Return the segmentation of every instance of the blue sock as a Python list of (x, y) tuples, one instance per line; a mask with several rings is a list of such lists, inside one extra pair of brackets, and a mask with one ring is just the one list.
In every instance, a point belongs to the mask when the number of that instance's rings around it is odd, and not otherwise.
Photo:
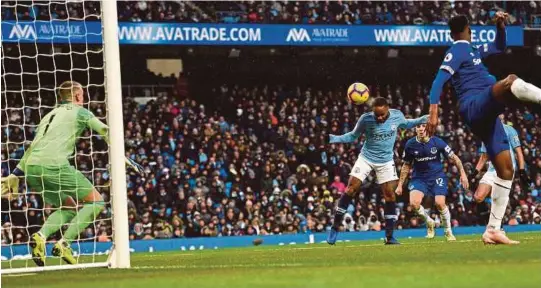
[(343, 217), (346, 212), (346, 210), (351, 202), (353, 198), (346, 193), (343, 193), (339, 200), (338, 205), (336, 209), (334, 217), (333, 228), (338, 229), (342, 221)]
[(394, 225), (397, 218), (396, 211), (396, 203), (394, 202), (387, 202), (387, 200), (384, 206), (385, 220), (385, 232), (386, 238), (390, 238), (393, 237)]

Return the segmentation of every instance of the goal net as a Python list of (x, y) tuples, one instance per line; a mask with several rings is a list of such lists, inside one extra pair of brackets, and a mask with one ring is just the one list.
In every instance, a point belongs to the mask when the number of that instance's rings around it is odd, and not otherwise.
[[(111, 126), (112, 119), (108, 113), (114, 113), (122, 115), (122, 111), (112, 111), (110, 104), (111, 91), (105, 63), (108, 59), (103, 42), (102, 9), (108, 6), (95, 1), (1, 1), (2, 20), (1, 73), (1, 169), (3, 178), (13, 171), (34, 138), (37, 126), (46, 114), (59, 104), (58, 86), (65, 81), (75, 81), (82, 84), (84, 92), (84, 106), (103, 122)], [(94, 132), (87, 129), (78, 139), (70, 163), (88, 179), (104, 198), (105, 207), (93, 223), (79, 233), (78, 238), (70, 244), (77, 263), (69, 266), (59, 257), (53, 256), (51, 251), (55, 242), (61, 239), (70, 222), (66, 218), (66, 224), (47, 238), (45, 263), (40, 268), (32, 260), (31, 235), (37, 232), (52, 213), (59, 209), (74, 209), (69, 207), (51, 205), (42, 194), (29, 188), (25, 179), (20, 181), (19, 194), (3, 197), (1, 204), (2, 236), (1, 265), (3, 273), (9, 273), (105, 266), (111, 265), (110, 252), (117, 246), (113, 218), (125, 216), (115, 214), (112, 203), (115, 198), (123, 199), (122, 195), (116, 197), (112, 188), (113, 176), (123, 182), (125, 178), (123, 169), (112, 174), (109, 168), (113, 161), (110, 146)], [(123, 141), (122, 131), (118, 137), (111, 137), (111, 146)], [(76, 214), (83, 204), (81, 199), (74, 199), (76, 203)], [(93, 25), (98, 25), (99, 29), (88, 29)], [(113, 12), (116, 18), (116, 6)]]

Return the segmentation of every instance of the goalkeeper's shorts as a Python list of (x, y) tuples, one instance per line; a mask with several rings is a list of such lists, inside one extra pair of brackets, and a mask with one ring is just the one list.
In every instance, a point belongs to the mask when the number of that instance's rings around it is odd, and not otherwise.
[(79, 171), (70, 165), (54, 166), (30, 165), (25, 166), (25, 176), (27, 185), (31, 192), (42, 193), (44, 202), (55, 207), (61, 207), (67, 197), (72, 197), (77, 204), (88, 195), (94, 188), (90, 181)]

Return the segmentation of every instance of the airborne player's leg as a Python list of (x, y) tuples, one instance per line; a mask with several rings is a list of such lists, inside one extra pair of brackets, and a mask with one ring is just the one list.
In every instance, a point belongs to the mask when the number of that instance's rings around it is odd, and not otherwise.
[(371, 172), (373, 167), (363, 158), (359, 157), (356, 162), (350, 173), (349, 181), (345, 193), (343, 193), (339, 200), (335, 211), (334, 220), (326, 242), (330, 245), (335, 245), (342, 220), (342, 219), (349, 205), (355, 197), (359, 191), (362, 183)]
[(398, 184), (398, 178), (394, 161), (391, 161), (386, 163), (374, 165), (378, 184), (380, 184), (385, 202), (384, 208), (385, 220), (385, 245), (401, 244), (393, 237), (395, 223), (398, 218), (396, 211), (396, 196), (395, 191)]

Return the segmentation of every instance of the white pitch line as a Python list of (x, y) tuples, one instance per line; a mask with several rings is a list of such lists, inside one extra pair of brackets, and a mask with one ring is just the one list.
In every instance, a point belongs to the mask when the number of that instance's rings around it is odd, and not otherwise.
[(175, 269), (198, 268), (205, 268), (209, 269), (216, 268), (243, 268), (274, 267), (299, 267), (304, 265), (297, 263), (287, 263), (265, 264), (257, 264), (239, 264), (207, 265), (181, 265), (159, 266), (135, 266), (131, 269)]
[(2, 275), (2, 277), (19, 277), (28, 276), (35, 275), (38, 273), (24, 273), (20, 274), (10, 274)]
[[(333, 247), (327, 246), (305, 247), (283, 246), (282, 248), (260, 249), (251, 251), (255, 251), (261, 252), (268, 251), (274, 251), (295, 250), (306, 250), (325, 249), (329, 249)], [(405, 246), (413, 246), (431, 244), (431, 245), (438, 244), (443, 244), (448, 242), (435, 240), (433, 241), (428, 241), (409, 243), (401, 243), (401, 245), (395, 245), (396, 247)], [(381, 244), (369, 244), (347, 245), (343, 246), (339, 245), (335, 247), (338, 247), (352, 248), (357, 247), (377, 247), (384, 246), (383, 242)], [(477, 242), (481, 242), (481, 239), (470, 239), (466, 240), (457, 240), (453, 242), (449, 242), (450, 246), (453, 243), (464, 243)], [(540, 238), (532, 237), (528, 237), (524, 238), (521, 238), (521, 240), (535, 240)], [(285, 247), (290, 249), (284, 249)]]

